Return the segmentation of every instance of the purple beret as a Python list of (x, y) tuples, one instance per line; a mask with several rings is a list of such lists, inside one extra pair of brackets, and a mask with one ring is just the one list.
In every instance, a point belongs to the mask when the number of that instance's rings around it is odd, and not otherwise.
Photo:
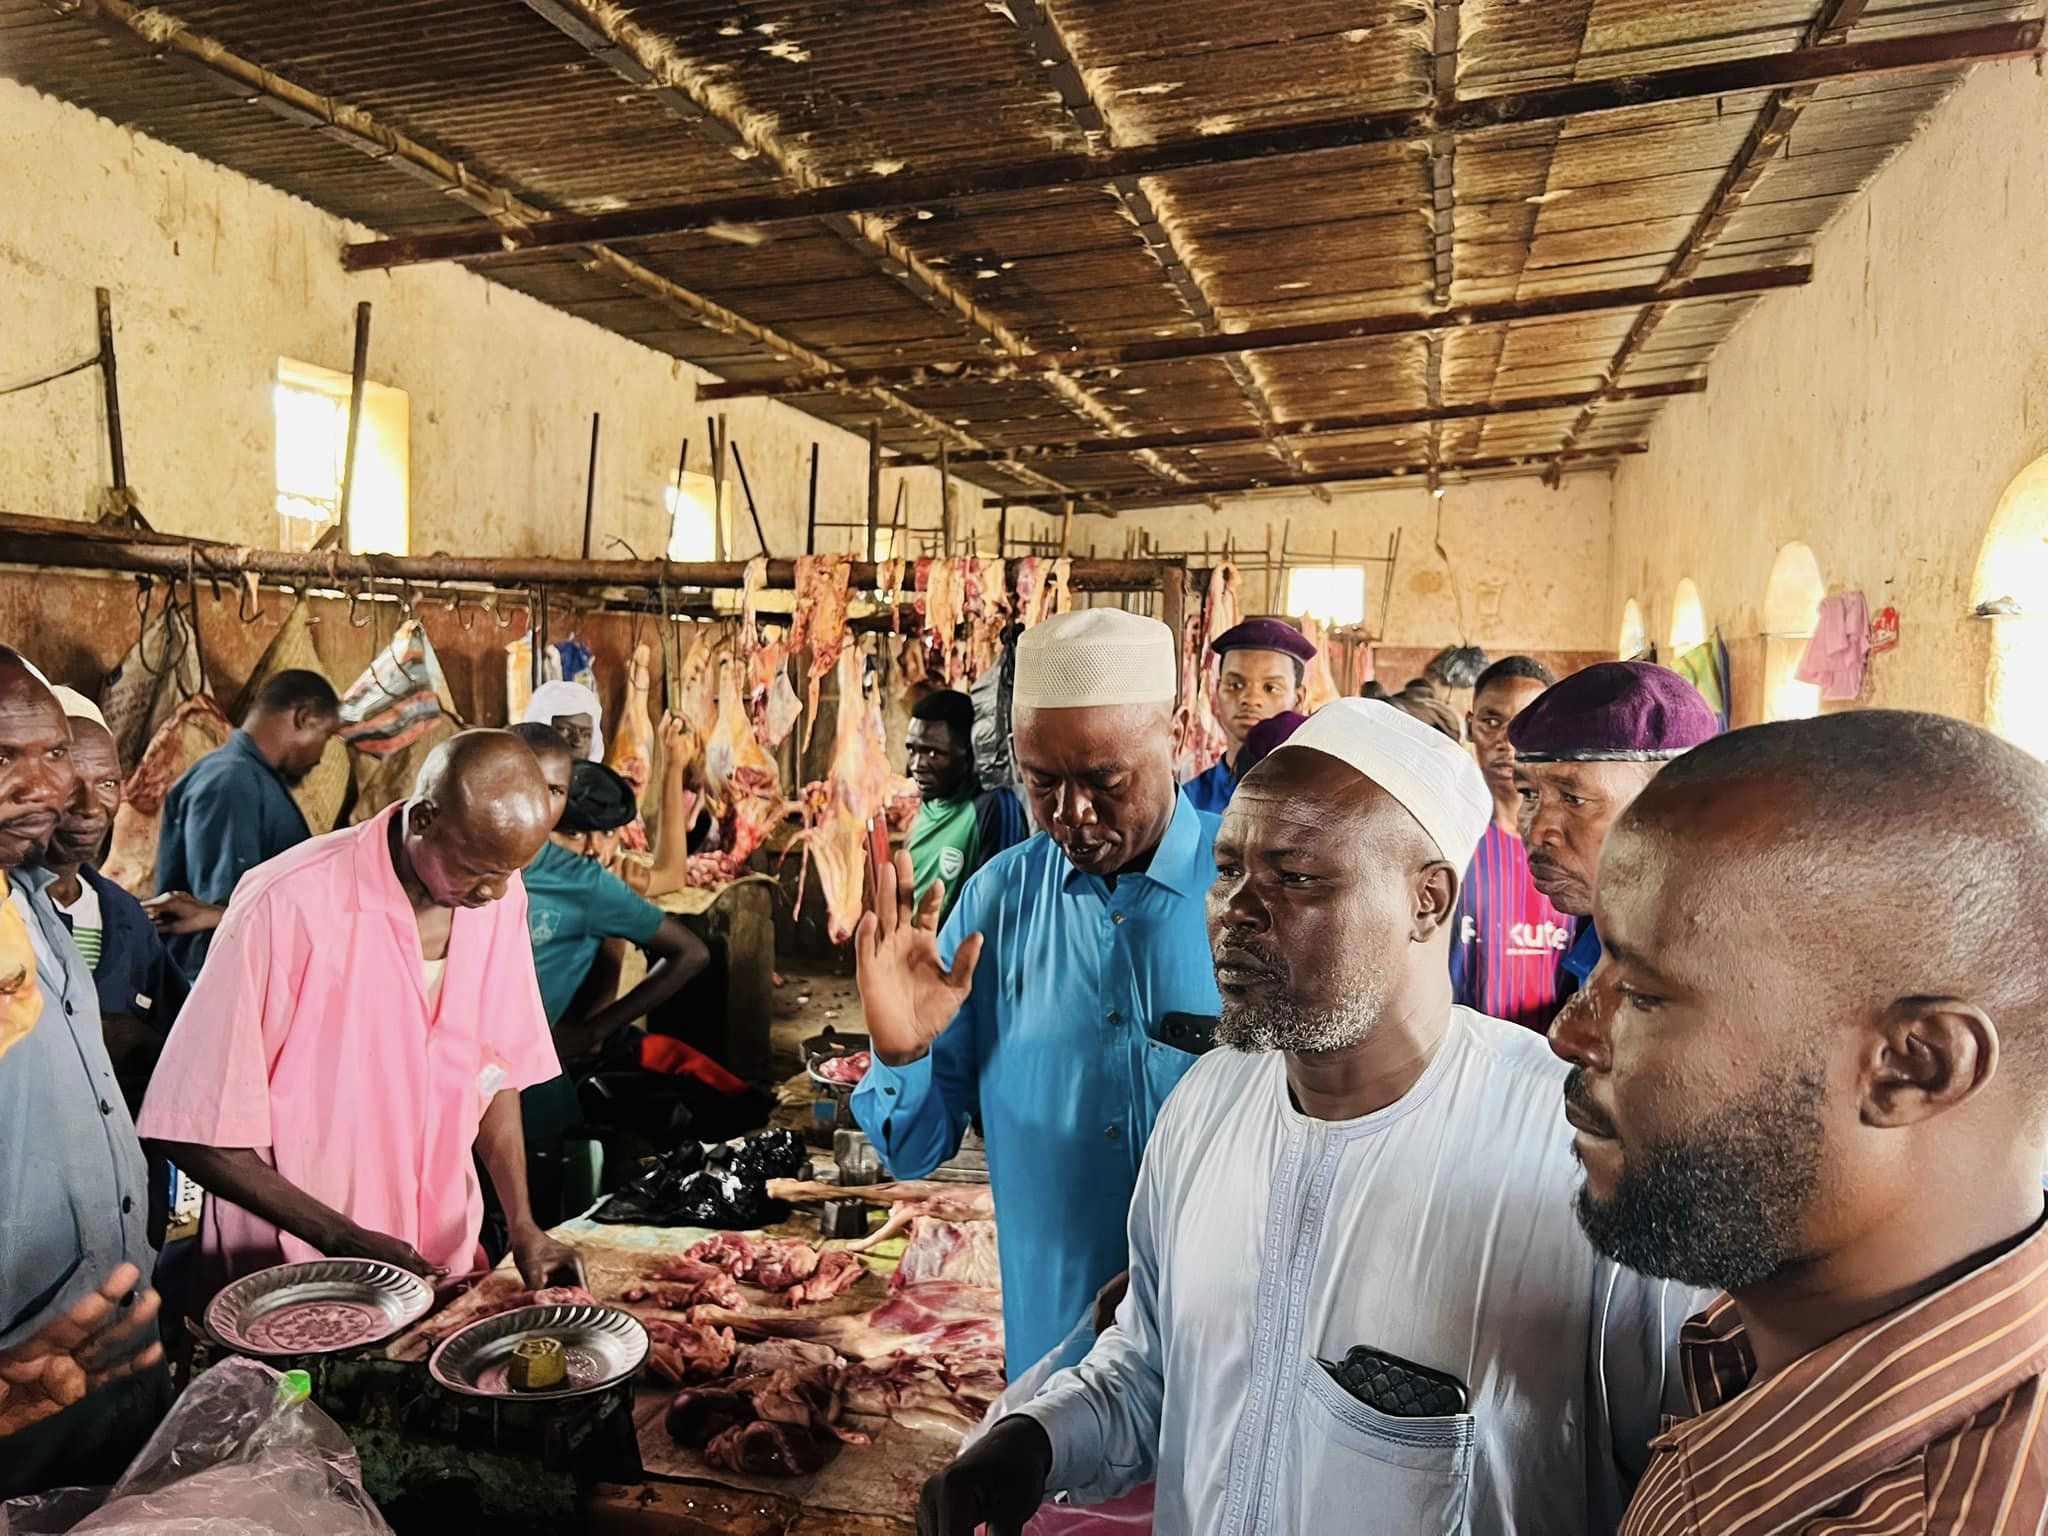
[(1295, 627), (1284, 620), (1271, 618), (1254, 618), (1240, 623), (1219, 635), (1211, 644), (1211, 650), (1218, 656), (1237, 650), (1255, 649), (1279, 652), (1305, 663), (1317, 655), (1316, 647)]
[(1579, 761), (1653, 761), (1674, 758), (1719, 734), (1719, 718), (1694, 686), (1679, 674), (1656, 664), (1632, 661), (1600, 663), (1572, 674), (1538, 696), (1509, 726), (1509, 737), (1518, 761), (1536, 763)]
[(1246, 773), (1288, 740), (1307, 719), (1305, 714), (1294, 711), (1285, 711), (1257, 723), (1247, 732), (1239, 759), (1239, 773)]

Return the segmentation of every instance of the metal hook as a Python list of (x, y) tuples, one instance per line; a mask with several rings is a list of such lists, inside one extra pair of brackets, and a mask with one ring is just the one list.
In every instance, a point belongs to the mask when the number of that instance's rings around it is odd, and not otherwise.
[[(255, 624), (267, 617), (262, 607), (259, 583), (254, 573), (245, 572), (238, 588), (237, 616), (244, 624)], [(253, 604), (253, 613), (249, 610)]]
[(362, 619), (358, 620), (357, 613), (363, 610), (366, 595), (361, 587), (349, 590), (348, 622), (352, 628), (360, 629), (369, 627), (374, 617), (374, 609), (369, 610)]

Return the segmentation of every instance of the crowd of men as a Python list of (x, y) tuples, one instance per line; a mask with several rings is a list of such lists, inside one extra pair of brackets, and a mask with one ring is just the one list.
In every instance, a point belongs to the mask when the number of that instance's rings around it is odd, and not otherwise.
[[(909, 760), (926, 800), (905, 852), (880, 869), (854, 948), (875, 1062), (852, 1107), (896, 1177), (928, 1175), (979, 1128), (995, 1189), (1011, 1392), (923, 1496), (922, 1531), (1017, 1533), (1048, 1499), (1108, 1505), (1171, 1536), (1366, 1528), (1406, 1532), (1867, 1536), (2037, 1530), (2048, 1524), (2048, 1249), (2041, 1173), (2048, 1144), (2048, 767), (1970, 724), (1874, 710), (1726, 732), (1689, 682), (1648, 662), (1601, 663), (1560, 680), (1519, 656), (1480, 674), (1463, 720), (1436, 689), (1299, 711), (1307, 645), (1291, 626), (1258, 619), (1218, 639), (1229, 754), (1195, 785), (1181, 786), (1176, 637), (1158, 622), (1107, 608), (1051, 618), (1017, 640), (1011, 705), (1021, 794), (980, 782), (967, 700), (934, 694), (916, 709)], [(464, 732), (435, 751), (411, 799), (352, 829), (310, 839), (275, 806), (248, 819), (285, 847), (208, 847), (214, 794), (285, 795), (333, 727), (332, 694), (291, 673), (260, 694), (230, 757), (180, 786), (178, 872), (234, 870), (229, 886), (142, 910), (91, 870), (119, 789), (103, 727), (0, 649), (0, 1104), (18, 1149), (0, 1169), (0, 1494), (110, 1478), (162, 1411), (167, 1387), (147, 1289), (164, 1166), (184, 1168), (211, 1192), (193, 1294), (280, 1259), (360, 1253), (436, 1274), (480, 1263), (481, 1164), (529, 1284), (579, 1272), (529, 1192), (531, 1130), (555, 1105), (572, 1047), (647, 1012), (704, 963), (695, 940), (588, 858), (632, 805), (601, 769), (596, 699), (551, 694), (516, 732)], [(609, 936), (647, 949), (648, 979), (590, 1015), (573, 1011), (582, 972)], [(189, 998), (157, 928), (208, 938)]]

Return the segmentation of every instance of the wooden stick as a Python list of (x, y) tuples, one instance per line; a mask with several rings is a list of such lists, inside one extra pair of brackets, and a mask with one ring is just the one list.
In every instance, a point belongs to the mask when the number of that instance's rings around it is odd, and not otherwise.
[(879, 526), (880, 494), (880, 420), (871, 420), (868, 429), (868, 479), (866, 557), (869, 562), (876, 561)]
[(714, 511), (714, 554), (721, 560), (728, 558), (729, 552), (726, 546), (725, 519), (726, 499), (724, 495), (727, 440), (727, 416), (722, 412), (709, 421), (713, 448)]
[(953, 501), (950, 474), (949, 444), (942, 439), (939, 446), (939, 459), (941, 502), (942, 552), (949, 557), (954, 553), (955, 538)]
[(739, 477), (757, 539), (760, 554), (767, 555), (769, 550), (738, 444), (734, 441), (729, 448)]
[(583, 521), (581, 548), (581, 558), (588, 561), (591, 557), (594, 510), (595, 482), (597, 470), (601, 420), (599, 412), (592, 413), (589, 455), (586, 482), (586, 498)]
[(124, 512), (130, 510), (129, 487), (126, 470), (124, 440), (118, 386), (113, 322), (109, 289), (95, 289), (99, 340), (99, 368), (101, 373), (111, 462), (113, 488), (121, 494)]
[(805, 554), (817, 554), (815, 539), (817, 526), (818, 504), (819, 444), (814, 440), (811, 446), (807, 521), (805, 547)]
[(1063, 557), (1071, 554), (1072, 546), (1071, 538), (1074, 509), (1073, 499), (1069, 497), (1062, 501), (1062, 521), (1060, 543), (1060, 552)]
[(372, 305), (366, 300), (356, 305), (354, 343), (348, 415), (336, 532), (336, 545), (345, 552), (349, 549), (351, 511), (360, 420), (365, 391)]

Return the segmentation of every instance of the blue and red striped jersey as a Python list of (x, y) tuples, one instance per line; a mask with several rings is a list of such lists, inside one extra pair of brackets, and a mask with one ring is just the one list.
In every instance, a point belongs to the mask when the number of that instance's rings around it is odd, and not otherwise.
[(1457, 903), (1450, 966), (1455, 1001), (1485, 1014), (1545, 1031), (1571, 986), (1559, 966), (1574, 937), (1578, 919), (1558, 911), (1531, 881), (1526, 849), (1518, 836), (1495, 823), (1488, 826), (1468, 871)]

